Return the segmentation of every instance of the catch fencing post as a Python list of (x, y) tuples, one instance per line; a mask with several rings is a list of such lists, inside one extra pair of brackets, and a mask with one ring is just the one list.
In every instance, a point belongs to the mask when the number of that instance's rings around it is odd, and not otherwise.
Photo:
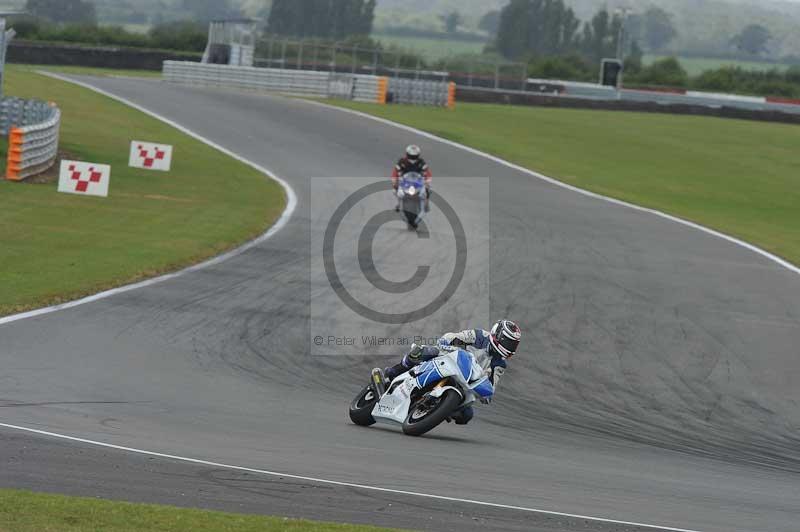
[(297, 71), (302, 70), (303, 65), (303, 61), (304, 41), (300, 39), (299, 44), (298, 50)]
[(528, 75), (527, 70), (527, 65), (523, 63), (521, 64), (522, 68), (522, 83), (521, 90), (524, 91), (526, 90), (527, 84)]

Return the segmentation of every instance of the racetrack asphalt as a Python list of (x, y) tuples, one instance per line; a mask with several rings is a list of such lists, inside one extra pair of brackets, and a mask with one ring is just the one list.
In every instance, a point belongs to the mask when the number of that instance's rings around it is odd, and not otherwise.
[[(288, 225), (272, 238), (227, 261), (158, 284), (66, 310), (0, 325), (0, 422), (178, 456), (323, 479), (523, 507), (703, 531), (795, 531), (800, 529), (800, 355), (800, 276), (751, 251), (692, 228), (563, 189), (464, 150), (341, 111), (282, 97), (173, 86), (151, 80), (80, 78), (160, 114), (277, 173), (297, 191), (298, 207)], [(353, 327), (353, 317), (337, 299), (315, 293), (313, 241), (324, 221), (308, 178), (385, 175), (403, 145), (420, 143), (437, 176), (490, 177), (491, 234), (485, 240), (492, 260), (488, 272), (469, 267), (464, 280), (475, 296), (460, 294), (450, 309), (412, 327), (426, 336), (466, 326), (488, 325), (478, 300), (491, 297), (491, 316), (517, 319), (525, 332), (524, 347), (503, 380), (496, 401), (466, 427), (442, 426), (424, 438), (410, 439), (392, 428), (352, 426), (346, 416), (347, 403), (364, 383), (372, 366), (391, 363), (390, 357), (311, 356), (312, 313), (326, 314), (330, 331)], [(0, 428), (0, 486), (434, 530), (631, 530), (635, 527), (394, 494), (238, 473)], [(402, 278), (414, 269), (403, 261), (410, 250), (431, 248), (403, 232), (383, 231), (373, 245), (389, 277)], [(469, 212), (460, 212), (467, 226), (477, 219)]]

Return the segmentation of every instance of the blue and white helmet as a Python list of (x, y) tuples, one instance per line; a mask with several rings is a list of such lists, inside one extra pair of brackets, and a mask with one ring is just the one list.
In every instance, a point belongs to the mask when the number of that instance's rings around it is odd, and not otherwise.
[(498, 355), (505, 359), (513, 357), (519, 345), (521, 338), (521, 331), (518, 325), (512, 321), (508, 320), (499, 320), (491, 329), (489, 339), (489, 348), (493, 355)]

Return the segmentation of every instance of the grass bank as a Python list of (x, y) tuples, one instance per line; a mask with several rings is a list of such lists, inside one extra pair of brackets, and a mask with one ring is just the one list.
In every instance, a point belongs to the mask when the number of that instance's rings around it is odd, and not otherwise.
[(28, 72), (44, 71), (67, 74), (96, 76), (103, 77), (133, 77), (156, 78), (161, 78), (162, 75), (160, 71), (125, 69), (118, 69), (75, 66), (39, 65), (13, 65), (11, 70), (16, 70)]
[[(409, 125), (476, 148), (579, 187), (640, 205), (664, 211), (738, 237), (800, 265), (800, 126), (691, 116), (472, 104), (458, 104), (456, 111), (406, 106), (384, 106), (344, 102), (337, 104)], [(436, 170), (436, 160), (431, 160), (432, 169)]]
[[(61, 302), (177, 269), (224, 252), (262, 233), (282, 213), (286, 196), (280, 186), (253, 169), (140, 112), (85, 89), (36, 74), (22, 67), (9, 67), (6, 80), (6, 94), (56, 101), (63, 113), (60, 148), (71, 158), (112, 165), (110, 196), (104, 199), (57, 193), (57, 184), (12, 183), (0, 179), (0, 210), (4, 219), (0, 227), (0, 315)], [(175, 149), (171, 173), (152, 172), (127, 168), (129, 144), (132, 139), (172, 144)]]
[(0, 532), (87, 532), (91, 531), (118, 532), (320, 532), (380, 532), (389, 530), (366, 526), (346, 525), (299, 520), (178, 508), (165, 506), (113, 502), (96, 499), (43, 494), (12, 490), (0, 490)]

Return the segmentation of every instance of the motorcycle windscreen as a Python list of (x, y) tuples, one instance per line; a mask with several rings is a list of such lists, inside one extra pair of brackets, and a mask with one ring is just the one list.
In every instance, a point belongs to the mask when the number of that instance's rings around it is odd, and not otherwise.
[(462, 350), (459, 350), (457, 360), (458, 367), (463, 377), (465, 382), (469, 382), (471, 380), (473, 361), (473, 357), (468, 353)]
[(433, 361), (427, 361), (416, 368), (415, 372), (417, 376), (417, 383), (420, 388), (425, 388), (425, 387), (436, 383), (443, 378), (436, 365)]
[(488, 377), (485, 377), (476, 384), (471, 386), (473, 391), (477, 394), (482, 398), (488, 398), (494, 395), (494, 388)]

